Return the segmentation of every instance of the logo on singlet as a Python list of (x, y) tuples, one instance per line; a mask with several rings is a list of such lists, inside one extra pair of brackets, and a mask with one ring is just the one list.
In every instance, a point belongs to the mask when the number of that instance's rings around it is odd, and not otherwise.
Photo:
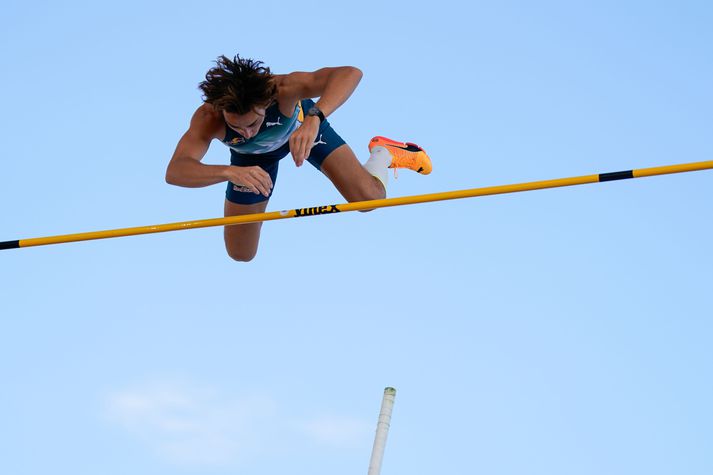
[(235, 145), (245, 142), (245, 138), (241, 137), (236, 137), (234, 138), (228, 142), (227, 141), (228, 145)]
[(278, 125), (284, 125), (280, 122), (280, 118), (279, 116), (276, 122), (271, 122), (267, 121), (266, 123), (266, 127), (270, 127)]

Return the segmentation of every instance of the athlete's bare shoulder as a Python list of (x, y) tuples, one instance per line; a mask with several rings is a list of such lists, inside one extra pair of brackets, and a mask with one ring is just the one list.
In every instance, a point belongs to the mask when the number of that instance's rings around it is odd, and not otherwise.
[(300, 91), (294, 79), (293, 73), (289, 74), (282, 74), (273, 76), (277, 87), (277, 101), (279, 105), (280, 111), (283, 115), (291, 116), (297, 103), (301, 99), (300, 95)]
[(354, 88), (361, 77), (361, 71), (353, 67), (325, 67), (311, 72), (299, 71), (292, 72), (275, 78), (278, 80), (278, 97), (283, 100), (293, 100), (295, 103), (297, 100), (320, 97), (327, 87), (330, 80), (336, 81), (338, 84), (343, 72), (347, 74), (347, 83), (354, 82)]
[(273, 79), (277, 88), (278, 94), (287, 87), (289, 87), (289, 83), (288, 74), (277, 74), (273, 76)]
[(296, 100), (308, 98), (306, 97), (302, 97), (304, 93), (304, 88), (305, 82), (309, 82), (312, 78), (313, 73), (309, 73), (298, 71), (287, 74), (277, 75), (274, 76), (277, 88), (278, 97), (285, 98), (293, 98)]
[(197, 108), (191, 119), (189, 131), (209, 140), (216, 138), (222, 139), (225, 134), (225, 124), (221, 113), (215, 110), (212, 105), (205, 103)]

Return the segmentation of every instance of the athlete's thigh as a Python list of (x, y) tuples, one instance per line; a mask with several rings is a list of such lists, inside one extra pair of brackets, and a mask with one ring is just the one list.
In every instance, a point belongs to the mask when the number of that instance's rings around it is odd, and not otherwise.
[(379, 199), (385, 196), (384, 186), (363, 167), (350, 147), (346, 143), (330, 153), (324, 160), (321, 165), (321, 170), (332, 182), (340, 193), (349, 201), (362, 201), (366, 200)]
[[(233, 259), (241, 261), (249, 261), (254, 257), (257, 251), (262, 223), (251, 223), (226, 226), (224, 228), (224, 236), (226, 249), (228, 253)], [(254, 204), (240, 204), (234, 203), (226, 199), (225, 201), (224, 214), (226, 217), (246, 214), (261, 213), (265, 211), (269, 200), (265, 200)]]

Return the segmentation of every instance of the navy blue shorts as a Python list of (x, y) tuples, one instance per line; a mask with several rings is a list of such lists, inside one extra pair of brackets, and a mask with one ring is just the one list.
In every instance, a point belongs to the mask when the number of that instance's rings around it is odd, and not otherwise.
[[(272, 180), (273, 188), (270, 192), (270, 197), (276, 184), (279, 162), (283, 158), (289, 154), (289, 143), (285, 143), (282, 147), (272, 152), (261, 154), (240, 154), (231, 149), (231, 166), (259, 166), (269, 174)], [(320, 126), (314, 145), (307, 160), (320, 171), (323, 162), (334, 150), (346, 143), (332, 128), (326, 119)], [(226, 193), (226, 199), (237, 204), (254, 204), (270, 199), (260, 194), (256, 194), (251, 191), (246, 191), (240, 186), (228, 182)]]

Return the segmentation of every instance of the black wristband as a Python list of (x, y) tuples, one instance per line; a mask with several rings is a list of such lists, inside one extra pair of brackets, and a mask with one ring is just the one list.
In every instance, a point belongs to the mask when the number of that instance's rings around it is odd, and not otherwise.
[(324, 114), (323, 113), (317, 106), (313, 106), (308, 110), (307, 115), (308, 116), (315, 116), (319, 117), (320, 123), (324, 122), (325, 118)]

